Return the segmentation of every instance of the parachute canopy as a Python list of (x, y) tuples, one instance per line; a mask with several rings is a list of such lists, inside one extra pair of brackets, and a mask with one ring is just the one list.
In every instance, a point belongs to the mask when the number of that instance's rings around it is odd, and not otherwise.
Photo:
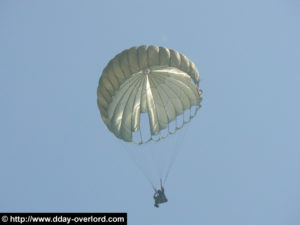
[[(190, 121), (195, 115), (200, 106), (202, 92), (198, 87), (200, 79), (198, 71), (193, 62), (189, 60), (186, 56), (174, 50), (163, 47), (151, 46), (140, 46), (130, 48), (120, 53), (111, 60), (104, 69), (100, 78), (97, 93), (97, 101), (101, 116), (108, 129), (117, 137), (127, 142), (136, 142), (139, 144), (145, 143), (157, 137), (159, 141), (163, 136), (162, 131), (167, 129), (167, 134), (173, 133), (170, 128), (170, 123), (188, 110), (189, 114), (184, 122)], [(143, 113), (148, 114), (148, 124), (150, 131), (150, 136), (148, 140), (143, 140), (135, 141), (132, 135), (136, 132), (141, 131), (141, 125), (140, 120)], [(182, 127), (184, 123), (179, 128), (177, 125), (175, 130)], [(192, 108), (194, 109), (191, 114)]]

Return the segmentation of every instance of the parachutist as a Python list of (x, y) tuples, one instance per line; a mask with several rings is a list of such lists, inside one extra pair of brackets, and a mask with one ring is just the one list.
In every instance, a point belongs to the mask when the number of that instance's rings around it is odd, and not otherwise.
[[(108, 62), (101, 75), (97, 90), (97, 103), (103, 122), (112, 133), (122, 141), (129, 142), (144, 146), (150, 141), (157, 142), (180, 129), (196, 115), (197, 111), (201, 106), (202, 97), (201, 96), (202, 92), (199, 86), (200, 79), (199, 72), (194, 63), (183, 54), (175, 50), (160, 46), (146, 45), (132, 47), (121, 52)], [(165, 153), (164, 165), (161, 164), (160, 155), (155, 156), (155, 149), (153, 154), (141, 147), (135, 154), (134, 160), (137, 165), (142, 171), (153, 187), (155, 192), (153, 197), (155, 202), (154, 206), (159, 208), (159, 204), (167, 202), (168, 200), (165, 195), (161, 180), (159, 189), (154, 188), (151, 178), (151, 170), (158, 164), (168, 170), (163, 182), (165, 183), (170, 169), (175, 158), (176, 151), (169, 159)], [(151, 156), (149, 166), (144, 166), (142, 161), (138, 162), (139, 159), (148, 160)], [(159, 151), (159, 144), (155, 147)], [(150, 171), (144, 171), (150, 169)]]
[(154, 189), (155, 191), (155, 192), (153, 197), (155, 201), (154, 206), (158, 208), (160, 206), (158, 205), (166, 202), (169, 200), (166, 197), (165, 192), (164, 194), (164, 189), (162, 185), (162, 181), (161, 184), (161, 189), (159, 190)]

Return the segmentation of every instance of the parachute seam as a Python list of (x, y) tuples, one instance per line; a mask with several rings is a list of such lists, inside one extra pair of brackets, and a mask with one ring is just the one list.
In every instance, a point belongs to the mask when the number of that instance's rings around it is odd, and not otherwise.
[[(167, 84), (169, 83), (165, 83), (165, 84), (174, 94), (178, 99), (180, 99), (180, 97), (177, 97), (180, 95), (177, 95), (176, 91), (174, 91), (172, 87)], [(183, 110), (184, 112), (184, 107), (183, 103), (179, 100), (180, 104), (181, 104)], [(176, 109), (175, 107), (176, 117), (178, 113), (179, 114), (180, 114)], [(159, 77), (158, 75), (158, 79), (163, 80)], [(170, 95), (169, 97), (171, 98)]]
[[(164, 110), (168, 120), (168, 125), (170, 121), (170, 120), (166, 110), (165, 105), (163, 101), (161, 96), (160, 91), (163, 91), (163, 89), (157, 89), (158, 91), (158, 95), (163, 105)], [(156, 83), (154, 79), (153, 82), (154, 83)], [(171, 104), (173, 108), (174, 108), (172, 104)], [(168, 96), (167, 93), (166, 95)]]
[(146, 58), (147, 56), (146, 61), (147, 67), (149, 67), (149, 62), (148, 62), (150, 57), (149, 56), (149, 46), (146, 46)]
[[(175, 121), (176, 127), (176, 129), (175, 130), (179, 128), (181, 128), (184, 126), (178, 127), (177, 124), (177, 116), (185, 114), (184, 113), (185, 109), (183, 104), (181, 100), (179, 100), (180, 103), (182, 107), (183, 111), (183, 113), (179, 113), (176, 109), (175, 107), (176, 116), (175, 114), (175, 119), (171, 121)], [(173, 90), (170, 86), (169, 87), (167, 83), (166, 85), (172, 93), (174, 93), (175, 96), (179, 99), (180, 99), (176, 93), (177, 93), (177, 92)], [(176, 132), (170, 132), (170, 130), (168, 130), (170, 134), (171, 133), (172, 134)], [(167, 95), (168, 96), (171, 98), (172, 98), (171, 96)]]
[(118, 88), (115, 90), (118, 90), (120, 88), (121, 84), (121, 82), (118, 77), (114, 70), (114, 65), (113, 67), (112, 59), (109, 63), (111, 67), (112, 73), (118, 82)]
[[(122, 112), (121, 131), (123, 126), (127, 129), (126, 125), (125, 127), (124, 124), (124, 111), (126, 112), (126, 108), (128, 104), (129, 100), (131, 97), (134, 92), (135, 94), (135, 90), (137, 90), (139, 89), (134, 87), (130, 94), (129, 95), (127, 101), (126, 99), (126, 104), (124, 108), (122, 109), (125, 109)], [(136, 84), (140, 84), (142, 79), (140, 78), (142, 77), (137, 77), (137, 81)], [(130, 116), (130, 124), (132, 127), (132, 116)], [(130, 129), (131, 139), (132, 141), (132, 129)]]
[(188, 72), (187, 70), (186, 72), (183, 66), (185, 64), (182, 62), (186, 62), (187, 67), (186, 68), (188, 71), (189, 66), (189, 61), (185, 55), (181, 53), (180, 54), (180, 59), (181, 57), (180, 62), (180, 66), (179, 66), (181, 70), (188, 74)]
[[(163, 102), (160, 94), (159, 91), (157, 91), (159, 97), (161, 102), (162, 102), (162, 103), (164, 110), (165, 113), (168, 120), (168, 125), (169, 123), (169, 119), (167, 113), (165, 109), (164, 102)], [(161, 130), (160, 128), (159, 137), (160, 135), (159, 139), (161, 139)], [(153, 84), (156, 83), (154, 80), (153, 78), (152, 82)], [(159, 121), (158, 119), (158, 123), (159, 125)], [(158, 115), (157, 118), (159, 118)], [(157, 109), (156, 112), (157, 114)], [(156, 85), (158, 84), (154, 84)], [(156, 89), (158, 90), (160, 89)]]
[[(176, 81), (172, 79), (170, 79), (170, 82), (172, 82), (183, 94), (188, 99), (189, 103), (189, 108), (193, 105), (190, 103), (192, 103), (189, 95), (184, 92), (187, 91), (178, 84), (179, 82), (184, 85), (186, 84), (180, 81), (177, 81), (176, 79)], [(184, 110), (185, 110), (184, 104), (183, 106)]]
[[(120, 105), (119, 103), (114, 109), (112, 113), (113, 116), (109, 119), (109, 120), (111, 124), (111, 121), (114, 117), (115, 119), (116, 113), (116, 109), (119, 109)], [(130, 89), (127, 89), (124, 93), (122, 97), (120, 98), (119, 102), (123, 102), (122, 101), (126, 95), (129, 90), (130, 92)], [(138, 82), (138, 79), (134, 81), (134, 83)], [(123, 111), (122, 113), (122, 118), (123, 116)], [(116, 133), (115, 135), (117, 136)], [(131, 92), (130, 93), (131, 95)]]
[[(180, 69), (181, 59), (180, 53), (175, 50), (171, 49), (170, 49), (173, 53), (174, 56), (172, 57), (178, 59), (178, 62), (175, 62), (173, 59), (174, 63), (174, 67), (178, 69)], [(172, 58), (170, 54), (170, 64), (171, 64)], [(175, 57), (178, 55), (179, 55), (179, 58)], [(171, 66), (173, 65), (169, 65)]]
[[(110, 102), (111, 101), (108, 101), (103, 93), (102, 94), (100, 87), (99, 90), (99, 95), (101, 95), (107, 103), (108, 106)], [(109, 96), (110, 94), (106, 89), (104, 86), (102, 88), (106, 90), (108, 92)], [(102, 106), (104, 105), (102, 104), (101, 104)], [(98, 91), (97, 90), (97, 92), (98, 92)]]
[(139, 55), (139, 51), (140, 47), (138, 47), (136, 51), (137, 55), (137, 59), (138, 69), (141, 70), (140, 62), (139, 57), (140, 59)]
[(122, 69), (121, 65), (120, 64), (119, 56), (116, 57), (111, 60), (111, 62), (112, 60), (114, 65), (113, 70), (114, 74), (118, 77), (117, 75), (119, 74), (115, 71), (117, 66), (120, 71), (120, 78), (121, 79), (124, 79), (123, 80), (123, 82), (121, 82), (121, 80), (120, 80), (120, 85), (121, 87), (121, 85), (126, 79), (126, 77), (123, 70)]
[(124, 51), (120, 53), (116, 58), (117, 62), (118, 61), (120, 69), (122, 72), (124, 76), (124, 79), (123, 84), (128, 78), (127, 76), (126, 78), (126, 73), (124, 71), (122, 67), (121, 60), (121, 56)]
[[(142, 84), (139, 88), (138, 86), (138, 91), (141, 90), (140, 99), (138, 100), (138, 95), (136, 95), (134, 100), (134, 104), (133, 107), (137, 101), (139, 101), (140, 108), (139, 106), (140, 110), (141, 108), (141, 97), (144, 83), (144, 79), (140, 78), (142, 79), (141, 83), (142, 81)], [(140, 112), (139, 113), (140, 115)]]
[(193, 104), (192, 105), (192, 100), (189, 95), (188, 96), (185, 92), (185, 89), (180, 86), (179, 83), (183, 86), (187, 88), (188, 89), (192, 89), (192, 93), (196, 96), (197, 95), (199, 95), (199, 93), (197, 93), (193, 90), (194, 88), (197, 89), (197, 87), (195, 86), (189, 86), (189, 85), (185, 83), (180, 80), (176, 80), (172, 78), (171, 77), (170, 82), (171, 82), (179, 88), (184, 94), (188, 99), (189, 101), (189, 105), (192, 106)]
[[(126, 99), (126, 103), (122, 109), (123, 109), (122, 112), (122, 118), (120, 126), (120, 128), (119, 133), (122, 128), (124, 111), (124, 109), (125, 109), (129, 99), (131, 95), (134, 90), (133, 88), (128, 95), (128, 98)], [(127, 93), (127, 91), (126, 91), (120, 100), (120, 102), (123, 100)], [(136, 80), (134, 80), (133, 84), (134, 84), (138, 83), (140, 79), (139, 80), (139, 76)], [(119, 109), (120, 105), (119, 103), (119, 105), (114, 109)], [(114, 110), (114, 114), (115, 116), (115, 112)], [(129, 88), (128, 91), (130, 90)], [(129, 86), (131, 86), (130, 84)]]
[[(140, 122), (141, 108), (141, 101), (143, 92), (143, 88), (145, 80), (144, 78), (142, 81), (141, 90), (141, 92), (139, 100), (140, 109), (139, 112), (138, 124), (139, 124), (138, 128), (140, 135), (141, 142), (139, 143), (143, 143), (141, 130), (140, 127)], [(135, 100), (136, 102), (136, 97)]]
[(104, 86), (105, 88), (112, 97), (114, 92), (115, 91), (113, 86), (110, 80), (111, 79), (107, 77), (109, 76), (107, 75), (102, 78), (105, 79), (106, 79), (111, 86), (113, 90), (113, 93), (111, 93), (111, 91), (107, 88)]
[(131, 66), (129, 65), (131, 65), (129, 61), (129, 49), (128, 49), (126, 50), (125, 50), (124, 54), (126, 54), (126, 57), (124, 57), (128, 60), (127, 61), (129, 72), (129, 76), (130, 78), (133, 74), (133, 73), (131, 69)]
[[(154, 107), (155, 105), (155, 111), (154, 109), (157, 118), (158, 120), (157, 107), (155, 101), (153, 101)], [(150, 79), (151, 80), (149, 77), (148, 81), (149, 79), (149, 84), (152, 97), (154, 99), (152, 92), (151, 83)], [(159, 131), (160, 129), (160, 125), (161, 124), (157, 123), (159, 127)], [(148, 100), (147, 103), (147, 110), (149, 108), (148, 105)], [(152, 130), (151, 132), (151, 141), (152, 139)], [(150, 76), (148, 75), (147, 75), (148, 77)]]

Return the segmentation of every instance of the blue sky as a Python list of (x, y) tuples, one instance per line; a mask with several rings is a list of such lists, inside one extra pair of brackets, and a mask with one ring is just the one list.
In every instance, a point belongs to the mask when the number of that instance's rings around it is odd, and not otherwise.
[[(128, 212), (128, 225), (190, 224), (223, 225), (241, 224), (246, 225), (295, 225), (300, 223), (299, 209), (300, 205), (300, 105), (299, 101), (300, 91), (300, 59), (299, 2), (291, 0), (283, 1), (233, 1), (70, 1), (13, 1), (0, 0), (0, 100), (1, 104), (0, 131), (0, 149), (1, 153), (0, 174), (0, 211), (49, 212), (57, 211), (70, 212)], [(124, 150), (124, 145), (109, 132), (101, 120), (96, 102), (96, 90), (101, 72), (109, 60), (124, 49), (142, 44), (151, 44), (175, 49), (183, 53), (195, 62), (200, 72), (200, 86), (203, 91), (202, 107), (185, 132), (178, 156), (165, 186), (169, 202), (158, 209), (153, 207), (153, 191), (142, 174)]]

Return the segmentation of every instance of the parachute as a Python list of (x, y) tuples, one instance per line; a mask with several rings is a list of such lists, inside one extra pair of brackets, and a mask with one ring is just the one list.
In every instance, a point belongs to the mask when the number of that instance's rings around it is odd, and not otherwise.
[[(174, 50), (163, 47), (151, 46), (133, 47), (123, 51), (111, 60), (104, 69), (100, 78), (97, 93), (97, 103), (103, 121), (109, 130), (118, 138), (126, 142), (132, 142), (138, 144), (144, 144), (150, 141), (158, 141), (174, 133), (193, 118), (201, 106), (201, 96), (202, 92), (199, 86), (200, 76), (195, 64), (184, 55)], [(176, 124), (173, 130), (171, 125), (179, 115), (185, 116), (182, 124)], [(149, 128), (149, 135), (145, 136), (141, 131), (146, 130), (141, 126), (145, 126)], [(141, 122), (141, 118), (144, 113), (148, 118), (146, 124)]]

